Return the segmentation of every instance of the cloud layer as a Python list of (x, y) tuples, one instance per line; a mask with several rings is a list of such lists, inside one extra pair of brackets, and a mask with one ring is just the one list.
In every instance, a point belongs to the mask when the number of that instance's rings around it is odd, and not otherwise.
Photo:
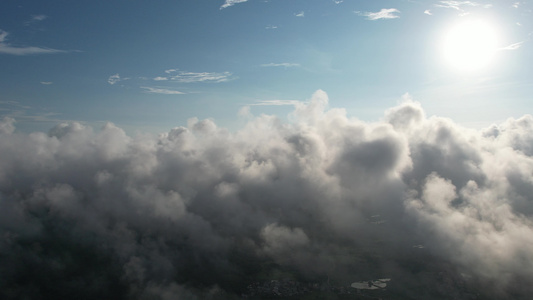
[(445, 118), (427, 117), (418, 103), (409, 101), (388, 110), (381, 122), (367, 123), (347, 117), (344, 109), (328, 109), (328, 96), (318, 90), (308, 103), (296, 103), (289, 124), (267, 114), (253, 118), (235, 134), (217, 126), (213, 121), (191, 119), (186, 127), (178, 127), (158, 136), (128, 137), (121, 128), (109, 123), (97, 132), (78, 123), (61, 123), (45, 133), (18, 134), (13, 119), (6, 118), (0, 124), (0, 276), (1, 299), (36, 299), (73, 297), (81, 299), (188, 299), (231, 298), (242, 293), (248, 283), (270, 279), (284, 272), (303, 280), (361, 281), (376, 278), (392, 278), (386, 289), (395, 295), (414, 299), (469, 299), (473, 292), (486, 299), (527, 299), (533, 292), (529, 283), (533, 278), (533, 117), (527, 115), (481, 131), (464, 128)]

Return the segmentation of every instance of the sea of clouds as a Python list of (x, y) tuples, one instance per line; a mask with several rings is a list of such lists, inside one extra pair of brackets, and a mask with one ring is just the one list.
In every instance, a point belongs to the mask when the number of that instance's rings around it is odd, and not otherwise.
[[(307, 104), (297, 104), (287, 123), (267, 114), (250, 118), (245, 126), (233, 133), (208, 120), (191, 119), (186, 127), (178, 127), (158, 136), (142, 135), (131, 137), (110, 122), (98, 131), (78, 123), (58, 124), (47, 133), (16, 133), (13, 119), (4, 118), (0, 125), (0, 297), (4, 299), (202, 299), (238, 296), (248, 282), (268, 279), (273, 270), (288, 270), (301, 280), (324, 278), (353, 281), (390, 277), (402, 296), (428, 299), (419, 286), (429, 289), (447, 272), (451, 278), (484, 297), (499, 299), (528, 298), (533, 295), (533, 169), (533, 116), (526, 115), (480, 131), (463, 127), (446, 118), (427, 117), (419, 103), (408, 100), (386, 111), (382, 121), (370, 123), (347, 117), (343, 109), (329, 109), (327, 93), (318, 90)], [(463, 285), (453, 282), (433, 290), (452, 288)], [(440, 291), (444, 296), (455, 291)]]

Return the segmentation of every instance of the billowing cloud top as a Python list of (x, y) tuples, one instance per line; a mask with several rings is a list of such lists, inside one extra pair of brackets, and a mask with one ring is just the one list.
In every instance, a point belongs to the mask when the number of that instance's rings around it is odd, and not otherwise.
[[(329, 99), (324, 91), (317, 91), (308, 103), (296, 103), (289, 124), (267, 114), (252, 119), (234, 134), (207, 120), (190, 119), (187, 127), (178, 127), (156, 137), (141, 135), (133, 138), (111, 123), (96, 131), (78, 123), (61, 123), (47, 133), (18, 134), (13, 119), (7, 118), (0, 123), (0, 271), (0, 295), (2, 299), (62, 298), (66, 295), (91, 299), (219, 299), (245, 293), (247, 285), (288, 273), (303, 281), (357, 282), (377, 278), (392, 278), (384, 292), (410, 299), (449, 298), (468, 299), (473, 292), (485, 299), (527, 299), (533, 292), (530, 283), (533, 278), (533, 117), (528, 115), (482, 131), (467, 129), (441, 117), (427, 117), (418, 103), (409, 101), (388, 110), (381, 122), (367, 123), (347, 117), (344, 109), (327, 109)], [(431, 286), (431, 296), (425, 292)]]

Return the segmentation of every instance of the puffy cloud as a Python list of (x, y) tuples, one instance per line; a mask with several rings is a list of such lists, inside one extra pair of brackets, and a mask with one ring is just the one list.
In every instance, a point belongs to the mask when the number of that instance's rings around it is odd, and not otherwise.
[(327, 93), (318, 90), (309, 101), (297, 103), (288, 123), (268, 114), (254, 117), (247, 113), (247, 124), (233, 134), (210, 120), (190, 119), (186, 127), (178, 127), (157, 136), (128, 137), (121, 128), (109, 123), (98, 131), (75, 122), (58, 124), (47, 133), (16, 133), (13, 118), (0, 121), (0, 276), (0, 294), (2, 299), (57, 298), (72, 294), (83, 298), (159, 299), (214, 299), (238, 297), (251, 282), (273, 279), (280, 273), (311, 281), (353, 282), (375, 278), (392, 278), (383, 292), (415, 299), (452, 297), (466, 299), (475, 293), (486, 299), (528, 299), (533, 291), (527, 283), (533, 279), (533, 179), (533, 117), (527, 115), (484, 130), (467, 129), (441, 117), (427, 117), (419, 103), (409, 100), (386, 111), (382, 122), (369, 123), (348, 117), (343, 109), (330, 108)]
[(109, 75), (108, 82), (111, 85), (117, 84), (116, 83), (121, 81), (120, 75), (118, 73), (110, 76)]
[(6, 134), (10, 134), (14, 132), (15, 128), (14, 124), (15, 120), (12, 118), (8, 117), (4, 117), (2, 121), (0, 123), (0, 133)]

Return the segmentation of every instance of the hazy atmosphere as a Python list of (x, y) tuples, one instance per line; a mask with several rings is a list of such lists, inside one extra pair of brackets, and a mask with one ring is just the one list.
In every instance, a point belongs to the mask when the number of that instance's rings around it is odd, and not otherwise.
[(60, 1), (6, 0), (0, 10), (0, 299), (529, 299), (533, 298), (533, 122), (531, 98), (533, 92), (532, 5), (529, 1), (404, 1), (306, 0)]

